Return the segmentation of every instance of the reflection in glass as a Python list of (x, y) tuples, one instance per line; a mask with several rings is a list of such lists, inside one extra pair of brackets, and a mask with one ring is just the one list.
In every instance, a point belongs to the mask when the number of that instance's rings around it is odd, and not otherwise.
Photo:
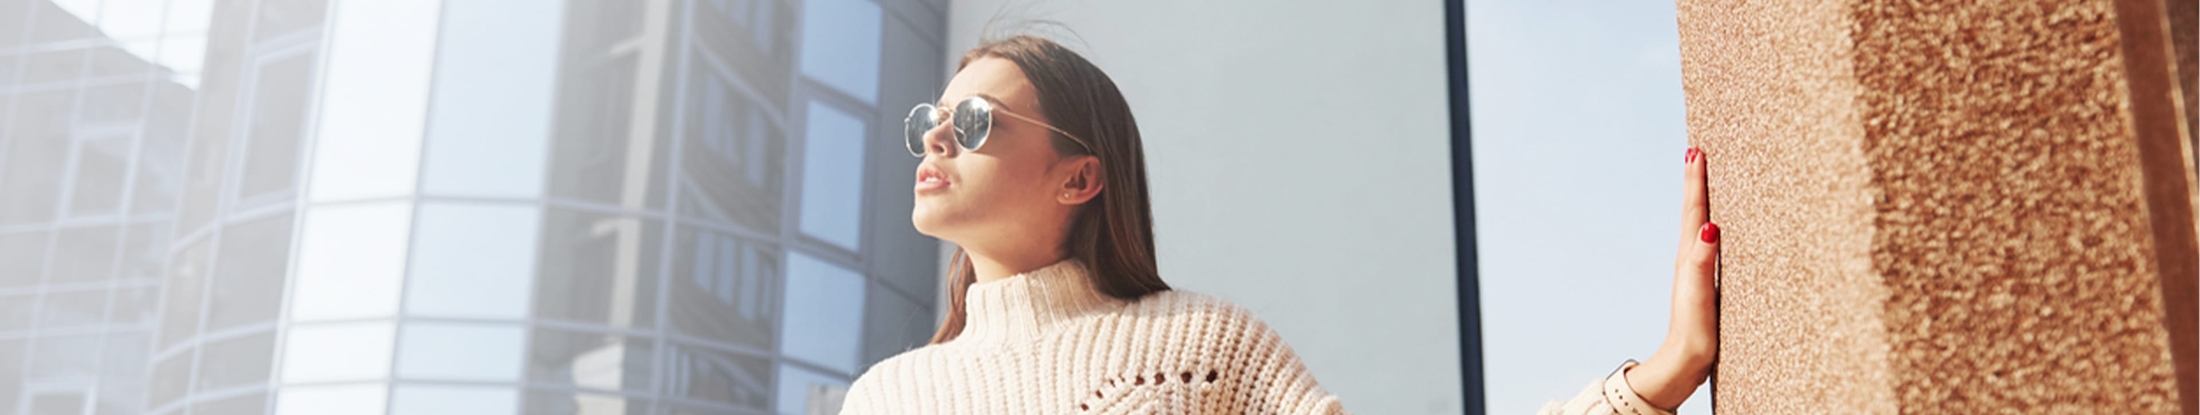
[(554, 208), (548, 211), (544, 226), (535, 302), (537, 317), (608, 325), (618, 327), (642, 327), (650, 325), (655, 316), (657, 271), (661, 226), (657, 221), (632, 217)]
[(527, 367), (529, 380), (609, 391), (644, 391), (649, 390), (654, 354), (653, 342), (628, 338), (620, 335), (571, 331), (538, 327), (533, 334)]
[(438, 202), (423, 202), (418, 210), (418, 231), (412, 243), (412, 262), (405, 288), (405, 310), (408, 315), (515, 319), (525, 317), (532, 285), (542, 214), (535, 205)]
[(664, 393), (673, 396), (758, 409), (768, 409), (767, 404), (771, 396), (771, 364), (763, 358), (685, 345), (676, 344), (670, 350), (670, 364), (674, 374)]
[(0, 288), (23, 286), (39, 284), (44, 266), (49, 233), (44, 232), (15, 232), (11, 233), (0, 233)]
[(286, 387), (277, 395), (275, 415), (384, 415), (388, 396), (386, 387), (379, 384), (363, 385), (299, 386)]
[(850, 384), (848, 380), (792, 365), (781, 364), (779, 368), (779, 376), (777, 388), (777, 411), (781, 414), (837, 414)]
[(399, 340), (397, 375), (402, 378), (413, 379), (487, 381), (514, 381), (519, 379), (524, 333), (518, 325), (500, 325), (461, 323), (410, 322), (404, 324)]
[(811, 0), (806, 2), (802, 24), (801, 66), (803, 73), (868, 104), (877, 104), (882, 32), (881, 6), (868, 0)]
[(438, 26), (439, 2), (432, 0), (339, 1), (333, 17), (318, 125), (310, 192), (312, 201), (328, 201), (403, 195), (414, 189)]
[(855, 373), (864, 305), (865, 282), (861, 274), (798, 252), (789, 254), (785, 315), (782, 326), (785, 330), (781, 350), (789, 356), (802, 359), (847, 373)]
[[(0, 0), (0, 140), (0, 414), (40, 408), (103, 414), (257, 414), (478, 413), (626, 414), (768, 412), (837, 398), (825, 393), (778, 399), (801, 384), (838, 382), (916, 329), (894, 331), (906, 319), (929, 327), (932, 313), (895, 295), (932, 291), (922, 278), (891, 294), (865, 273), (931, 270), (933, 242), (904, 228), (865, 231), (867, 203), (907, 203), (905, 190), (868, 190), (863, 140), (879, 97), (936, 93), (936, 80), (878, 79), (882, 67), (939, 67), (936, 53), (881, 54), (881, 25), (924, 23), (946, 12), (933, 3), (887, 8), (868, 0), (692, 0), (645, 8), (624, 0)], [(855, 290), (826, 295), (788, 286), (789, 250), (808, 250), (832, 281), (856, 281)], [(837, 325), (782, 333), (791, 322)], [(807, 308), (820, 300), (842, 308), (830, 314)]]
[(208, 239), (200, 239), (187, 245), (171, 260), (165, 283), (167, 287), (162, 305), (159, 348), (166, 348), (197, 334), (207, 269), (212, 259)]
[[(68, 122), (76, 97), (74, 90), (60, 90), (17, 94), (14, 115), (9, 125), (1, 126), (10, 134), (5, 146), (4, 159), (0, 159), (0, 193), (11, 197), (0, 198), (0, 225), (23, 224), (51, 220), (54, 216), (70, 143)], [(35, 70), (39, 61), (34, 54), (29, 70)]]
[(263, 414), (268, 394), (256, 393), (208, 401), (202, 401), (191, 406), (193, 413), (200, 414)]
[(531, 0), (446, 0), (435, 68), (436, 76), (425, 164), (424, 193), (522, 197), (540, 197), (543, 188), (545, 156), (548, 152), (551, 104), (553, 100), (563, 2)]
[(252, 199), (257, 196), (290, 194), (301, 138), (305, 132), (307, 99), (310, 95), (313, 65), (316, 55), (301, 53), (257, 66), (258, 78), (252, 85), (251, 121), (247, 125), (244, 169), (237, 192), (240, 199)]
[(271, 330), (207, 343), (201, 353), (195, 387), (202, 391), (220, 390), (229, 387), (261, 384), (268, 379), (273, 361), (267, 357), (274, 355), (275, 334)]
[(777, 295), (782, 267), (776, 247), (766, 241), (698, 228), (683, 228), (675, 261), (670, 315), (675, 329), (684, 334), (766, 350), (772, 347), (779, 300)]
[(387, 377), (390, 368), (395, 332), (394, 325), (386, 322), (346, 323), (296, 326), (289, 329), (282, 353), (282, 383), (301, 383), (380, 379)]
[(94, 282), (108, 279), (112, 272), (113, 262), (117, 254), (116, 249), (119, 228), (114, 226), (91, 226), (93, 227), (67, 228), (59, 230), (54, 243), (53, 262), (48, 271), (47, 284)]
[(546, 415), (637, 415), (650, 413), (648, 401), (638, 399), (630, 400), (620, 396), (588, 393), (567, 393), (538, 391), (527, 394), (523, 413)]
[(280, 311), (290, 249), (292, 224), (291, 215), (286, 215), (230, 226), (221, 238), (219, 253), (207, 307), (208, 316), (205, 331), (211, 332), (258, 322), (272, 321)]
[(858, 250), (861, 239), (863, 197), (864, 145), (867, 128), (862, 119), (829, 105), (814, 101), (809, 105), (807, 129), (805, 139), (800, 229), (805, 233), (850, 250)]
[(397, 386), (392, 392), (390, 415), (456, 415), (513, 414), (518, 404), (518, 392), (512, 388), (502, 387), (458, 386)]
[(299, 247), (296, 284), (290, 318), (300, 321), (309, 321), (390, 316), (397, 312), (405, 262), (408, 231), (411, 227), (411, 205), (398, 202), (375, 203), (317, 207), (307, 213)]
[[(125, 129), (114, 127), (88, 128), (80, 126), (75, 133), (74, 166), (69, 193), (69, 216), (87, 216), (118, 213), (120, 204), (127, 174), (127, 163), (132, 144)], [(127, 105), (134, 107), (140, 103), (132, 99)], [(86, 106), (93, 104), (87, 100)]]
[(48, 292), (41, 303), (38, 328), (45, 330), (93, 325), (101, 322), (108, 295), (108, 290), (89, 289), (69, 292)]
[(749, 93), (736, 89), (726, 74), (706, 65), (699, 65), (694, 76), (701, 86), (689, 94), (695, 102), (689, 106), (691, 112), (686, 134), (690, 142), (681, 167), (685, 176), (682, 213), (713, 221), (732, 223), (761, 232), (777, 232), (780, 221), (783, 182), (785, 140), (775, 119), (764, 114), (764, 110)]

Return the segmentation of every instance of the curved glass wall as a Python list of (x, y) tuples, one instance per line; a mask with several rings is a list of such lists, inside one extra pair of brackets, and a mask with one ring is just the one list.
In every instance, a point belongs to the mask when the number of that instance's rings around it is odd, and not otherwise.
[(944, 0), (0, 0), (0, 414), (833, 414), (849, 381), (869, 365), (927, 340), (938, 312), (938, 244), (909, 227), (908, 159), (895, 136), (905, 104), (929, 101), (944, 80)]

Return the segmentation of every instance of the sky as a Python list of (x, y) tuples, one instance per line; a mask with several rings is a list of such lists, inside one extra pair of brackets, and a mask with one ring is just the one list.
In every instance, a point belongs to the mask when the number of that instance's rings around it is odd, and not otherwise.
[[(1570, 0), (1467, 0), (1468, 56), (1486, 392), (1489, 414), (1531, 414), (1547, 401), (1567, 399), (1629, 359), (1646, 359), (1662, 340), (1667, 323), (1686, 137), (1674, 3)], [(1709, 414), (1708, 386), (1690, 398), (1680, 414)]]

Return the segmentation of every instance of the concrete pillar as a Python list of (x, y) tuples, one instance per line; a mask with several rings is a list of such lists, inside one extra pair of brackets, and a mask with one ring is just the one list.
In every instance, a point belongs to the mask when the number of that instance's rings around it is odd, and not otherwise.
[(1845, 0), (1806, 2), (1679, 0), (1678, 7), (1689, 135), (1710, 157), (1713, 219), (1723, 226), (1720, 361), (1716, 369), (1715, 406), (1721, 413), (2195, 413), (2200, 255), (2195, 239), (2193, 146), (2175, 44), (2193, 36), (2173, 36), (2164, 8), (2191, 13), (2190, 4), (2163, 5), (2162, 0), (1958, 1)]

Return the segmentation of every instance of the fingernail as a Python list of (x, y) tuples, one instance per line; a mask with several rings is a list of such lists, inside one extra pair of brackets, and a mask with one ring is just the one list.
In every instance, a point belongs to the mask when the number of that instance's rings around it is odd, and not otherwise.
[(1684, 157), (1684, 163), (1691, 163), (1695, 160), (1698, 155), (1698, 151), (1695, 147), (1691, 147), (1686, 150)]
[(1708, 243), (1716, 243), (1719, 239), (1719, 228), (1715, 223), (1707, 222), (1701, 228), (1699, 237), (1701, 241)]

